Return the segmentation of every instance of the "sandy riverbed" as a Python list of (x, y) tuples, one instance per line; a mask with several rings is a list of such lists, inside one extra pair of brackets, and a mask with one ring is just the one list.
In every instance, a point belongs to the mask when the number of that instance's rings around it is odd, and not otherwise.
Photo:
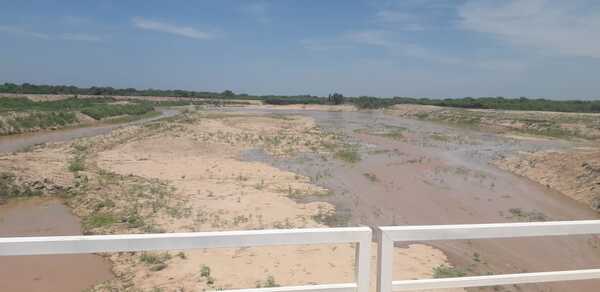
[[(0, 163), (4, 169), (19, 173), (23, 181), (41, 181), (45, 189), (57, 190), (82, 220), (85, 232), (95, 234), (224, 230), (268, 228), (321, 227), (334, 223), (346, 224), (337, 220), (335, 206), (323, 201), (299, 202), (303, 196), (330, 197), (330, 190), (314, 184), (307, 176), (273, 167), (267, 163), (246, 161), (239, 158), (242, 151), (259, 148), (276, 157), (285, 157), (301, 153), (311, 153), (331, 158), (333, 149), (342, 143), (336, 135), (322, 132), (311, 117), (270, 115), (264, 116), (199, 112), (144, 126), (134, 126), (114, 131), (110, 134), (36, 147), (33, 151), (3, 156)], [(106, 255), (112, 262), (115, 279), (96, 286), (97, 291), (111, 288), (152, 290), (156, 288), (193, 290), (202, 289), (254, 287), (258, 285), (291, 285), (313, 283), (347, 282), (352, 280), (354, 248), (349, 245), (315, 246), (206, 250), (160, 253), (127, 253)], [(421, 243), (395, 249), (395, 277), (401, 279), (432, 277), (434, 267), (449, 264), (446, 255), (438, 249)], [(75, 161), (84, 165), (73, 172)], [(41, 167), (40, 161), (51, 167)]]

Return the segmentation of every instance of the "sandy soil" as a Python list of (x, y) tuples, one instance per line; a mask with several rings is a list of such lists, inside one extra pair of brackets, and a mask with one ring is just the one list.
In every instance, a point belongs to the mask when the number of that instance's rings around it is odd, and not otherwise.
[[(59, 185), (74, 213), (83, 219), (84, 232), (95, 234), (255, 229), (261, 228), (323, 227), (336, 216), (334, 205), (323, 202), (302, 203), (298, 199), (304, 196), (328, 196), (329, 191), (311, 183), (308, 177), (275, 168), (265, 163), (241, 161), (240, 156), (244, 150), (259, 148), (277, 157), (300, 152), (311, 152), (326, 156), (330, 154), (331, 144), (338, 143), (335, 136), (321, 132), (312, 119), (307, 117), (238, 115), (194, 111), (166, 121), (116, 130), (108, 135), (37, 147), (33, 151), (4, 156), (0, 160), (2, 166), (24, 176), (23, 181), (33, 181), (42, 185)], [(124, 289), (128, 290), (161, 288), (171, 291), (253, 287), (276, 284), (283, 285), (352, 281), (354, 249), (349, 245), (331, 246), (315, 246), (178, 251), (159, 253), (125, 253), (106, 255), (111, 259), (117, 279), (97, 286), (95, 290)], [(405, 248), (396, 248), (394, 276), (399, 279), (432, 277), (433, 268), (447, 263), (447, 258), (441, 251), (425, 245), (412, 245)], [(74, 164), (83, 165), (75, 171)]]

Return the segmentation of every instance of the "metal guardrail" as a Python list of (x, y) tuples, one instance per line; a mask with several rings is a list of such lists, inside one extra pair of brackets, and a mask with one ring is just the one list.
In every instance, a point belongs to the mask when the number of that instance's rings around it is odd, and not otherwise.
[(568, 221), (525, 223), (491, 224), (439, 225), (417, 226), (398, 226), (378, 227), (376, 231), (378, 244), (377, 287), (377, 292), (406, 291), (433, 289), (460, 288), (530, 283), (593, 279), (600, 279), (600, 269), (561, 271), (483, 276), (434, 279), (392, 281), (393, 242), (444, 240), (507, 238), (594, 234), (600, 234), (600, 220), (590, 220), (588, 221)]
[(249, 292), (254, 291), (277, 291), (348, 292), (352, 291), (363, 292), (368, 292), (369, 288), (370, 260), (371, 229), (367, 227), (351, 227), (349, 228), (290, 229), (214, 232), (182, 233), (143, 234), (108, 235), (33, 237), (22, 237), (0, 238), (0, 256), (62, 254), (73, 254), (111, 252), (171, 250), (180, 250), (206, 248), (224, 248), (262, 246), (287, 245), (325, 244), (356, 243), (355, 272), (355, 283), (350, 283), (294, 286), (237, 290)]
[[(347, 292), (352, 291), (369, 292), (371, 228), (365, 227), (351, 227), (349, 228), (291, 229), (216, 232), (146, 234), (76, 236), (27, 237), (0, 238), (0, 256), (92, 253), (109, 252), (176, 250), (207, 248), (221, 248), (286, 245), (325, 244), (356, 243), (355, 283), (349, 283), (293, 286), (236, 290), (247, 292), (265, 291), (272, 292), (289, 292), (296, 291)], [(594, 234), (600, 234), (600, 220), (580, 221), (494, 224), (439, 225), (415, 226), (398, 226), (376, 227), (378, 247), (377, 266), (377, 292), (474, 287), (573, 280), (600, 279), (600, 269), (576, 270), (451, 278), (392, 281), (393, 242), (474, 239), (507, 238)]]

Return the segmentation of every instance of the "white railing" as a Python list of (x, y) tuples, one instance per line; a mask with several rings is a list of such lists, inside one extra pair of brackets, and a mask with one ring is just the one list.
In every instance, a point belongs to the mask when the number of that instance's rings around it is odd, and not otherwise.
[[(0, 256), (61, 254), (169, 250), (180, 250), (206, 248), (223, 248), (286, 245), (327, 244), (356, 243), (355, 272), (355, 283), (348, 283), (312, 285), (236, 290), (248, 292), (265, 291), (273, 292), (296, 291), (348, 292), (352, 291), (369, 292), (371, 228), (365, 227), (346, 228), (297, 229), (260, 230), (219, 232), (180, 233), (113, 235), (79, 236), (23, 237), (0, 238)], [(600, 220), (580, 221), (523, 223), (409, 226), (376, 227), (378, 247), (377, 266), (377, 291), (382, 292), (472, 287), (592, 279), (600, 279), (600, 269), (562, 271), (467, 277), (393, 281), (392, 276), (393, 246), (395, 242), (474, 239), (507, 238), (569, 235), (600, 234)]]
[(400, 226), (378, 227), (376, 231), (378, 244), (378, 264), (377, 291), (381, 292), (400, 291), (409, 291), (431, 289), (459, 288), (531, 283), (593, 279), (600, 279), (600, 269), (562, 271), (529, 273), (451, 278), (392, 281), (393, 244), (397, 242), (443, 240), (507, 238), (542, 236), (577, 235), (590, 234), (600, 234), (600, 220), (591, 220), (589, 221), (541, 222), (531, 223), (483, 224), (446, 225), (410, 226)]
[(223, 248), (284, 245), (329, 244), (356, 243), (355, 272), (356, 278), (354, 283), (312, 285), (236, 290), (239, 291), (278, 291), (347, 292), (351, 291), (368, 292), (369, 285), (371, 229), (367, 227), (351, 227), (348, 228), (290, 229), (214, 232), (111, 235), (32, 237), (22, 237), (0, 238), (0, 256), (32, 255), (65, 254), (166, 250), (180, 250), (206, 248)]

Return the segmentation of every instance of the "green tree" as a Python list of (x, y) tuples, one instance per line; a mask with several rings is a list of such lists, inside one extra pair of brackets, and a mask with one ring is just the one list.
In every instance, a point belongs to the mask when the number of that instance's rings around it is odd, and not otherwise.
[(336, 105), (343, 104), (344, 100), (344, 96), (341, 94), (337, 93), (333, 93), (328, 96), (328, 102)]
[(220, 94), (224, 97), (234, 97), (235, 95), (236, 94), (232, 91), (230, 90), (226, 90), (224, 91)]

